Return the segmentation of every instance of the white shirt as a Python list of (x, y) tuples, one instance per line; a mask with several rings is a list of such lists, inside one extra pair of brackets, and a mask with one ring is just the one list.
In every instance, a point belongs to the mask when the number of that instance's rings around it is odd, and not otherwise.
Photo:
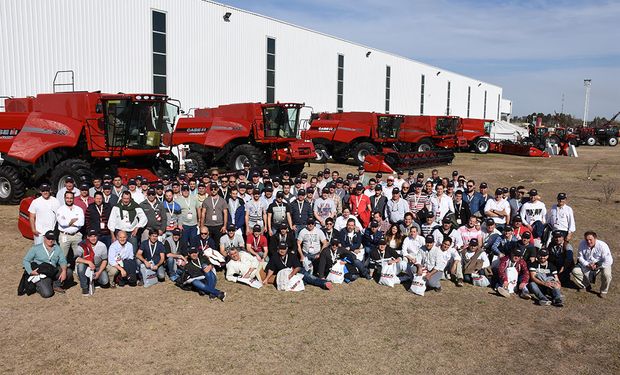
[(354, 219), (356, 228), (360, 231), (363, 231), (364, 229), (359, 221), (356, 216), (352, 215), (350, 215), (346, 218), (343, 217), (345, 216), (338, 216), (335, 221), (334, 225), (334, 229), (338, 231), (340, 231), (345, 228), (348, 220), (350, 219)]
[(585, 240), (581, 240), (579, 247), (579, 256), (578, 260), (580, 264), (584, 267), (592, 263), (597, 263), (600, 268), (606, 268), (610, 267), (613, 263), (613, 259), (609, 248), (607, 244), (602, 241), (597, 239), (593, 248), (590, 248)]
[[(463, 247), (463, 242), (461, 234), (458, 230), (451, 229), (448, 235), (452, 240), (451, 244), (450, 249), (455, 249), (453, 248), (459, 249)], [(436, 246), (440, 246), (444, 239), (444, 234), (442, 231), (443, 228), (436, 228), (432, 233), (435, 240)]]
[[(80, 228), (84, 225), (84, 211), (79, 207), (74, 205), (70, 206), (71, 207), (64, 205), (59, 207), (56, 216), (60, 232), (68, 234), (74, 234), (78, 232)], [(69, 223), (73, 218), (77, 219), (70, 227)]]
[(321, 250), (323, 241), (327, 241), (324, 232), (316, 227), (311, 231), (306, 228), (302, 229), (299, 234), (298, 239), (302, 244), (302, 252), (309, 254), (318, 254)]
[(33, 200), (30, 205), (28, 211), (31, 213), (35, 214), (35, 228), (39, 233), (43, 234), (49, 230), (54, 230), (57, 221), (56, 216), (57, 211), (60, 206), (59, 200), (51, 195), (47, 200), (42, 197), (39, 197)]
[[(489, 211), (495, 210), (500, 211), (505, 211), (508, 217), (510, 217), (510, 207), (509, 202), (505, 199), (501, 199), (498, 201), (495, 199), (489, 199), (486, 203), (484, 209), (485, 213)], [(500, 217), (492, 217), (496, 224), (506, 224), (506, 217), (502, 216)]]
[(414, 258), (417, 263), (422, 263), (424, 255), (422, 248), (425, 244), (425, 240), (422, 236), (418, 235), (414, 238), (407, 236), (404, 240), (402, 246), (402, 254), (403, 258), (406, 257), (410, 257)]
[(136, 208), (136, 215), (133, 221), (131, 223), (128, 217), (122, 217), (121, 211), (118, 206), (114, 206), (111, 211), (111, 212), (108, 224), (108, 228), (113, 232), (116, 230), (123, 230), (127, 232), (131, 232), (137, 227), (141, 228), (145, 227), (148, 221), (146, 216), (142, 208)]
[[(486, 252), (482, 251), (478, 257), (479, 260), (482, 260), (483, 264), (482, 263), (482, 268), (485, 268), (490, 266), (490, 261)], [(474, 256), (476, 252), (474, 252), (466, 251), (464, 255), (463, 264), (463, 265), (468, 261)]]
[(108, 261), (109, 265), (114, 266), (119, 265), (119, 261), (120, 262), (125, 259), (134, 259), (133, 247), (131, 243), (127, 242), (122, 247), (119, 242), (115, 240), (110, 246), (108, 253)]
[(521, 217), (524, 224), (528, 225), (532, 225), (536, 221), (541, 221), (544, 225), (546, 216), (546, 209), (545, 204), (541, 201), (537, 201), (535, 202), (528, 202), (524, 204), (521, 208)]
[(136, 189), (134, 192), (130, 191), (132, 199), (137, 203), (139, 204), (146, 199), (145, 198), (144, 194), (141, 191)]
[(451, 198), (444, 194), (442, 194), (441, 197), (435, 196), (431, 197), (430, 201), (433, 207), (435, 214), (435, 223), (441, 223), (441, 221), (448, 212), (455, 212), (453, 201)]
[[(236, 282), (238, 278), (243, 276), (248, 272), (250, 268), (254, 268), (254, 271), (250, 274), (248, 278), (251, 279), (257, 276), (259, 269), (259, 263), (257, 259), (246, 251), (240, 251), (239, 253), (240, 259), (237, 261), (230, 259), (226, 266), (226, 279), (232, 282)], [(236, 274), (241, 276), (233, 276)]]
[[(67, 191), (66, 187), (62, 187), (57, 193), (56, 198), (59, 202), (64, 202), (65, 192), (67, 192)], [(80, 195), (79, 189), (74, 186), (73, 190), (70, 191), (74, 193), (74, 197), (76, 197)]]
[(547, 222), (554, 227), (552, 229), (572, 232), (576, 232), (575, 221), (574, 216), (572, 208), (567, 205), (560, 207), (557, 205), (553, 205), (551, 209), (547, 215)]

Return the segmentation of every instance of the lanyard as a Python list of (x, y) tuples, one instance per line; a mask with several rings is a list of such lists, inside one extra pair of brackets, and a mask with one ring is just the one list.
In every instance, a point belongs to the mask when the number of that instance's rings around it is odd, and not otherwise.
[(190, 205), (191, 199), (189, 200), (184, 197), (184, 200), (188, 208), (188, 210), (192, 210), (191, 209)]
[(47, 249), (44, 245), (44, 248), (46, 252), (48, 259), (50, 262), (51, 264), (51, 260), (53, 256), (54, 251), (52, 247), (51, 253), (50, 251), (49, 253)]
[(202, 238), (200, 241), (202, 249), (202, 250), (206, 250), (207, 248), (208, 240), (207, 240), (203, 242)]
[(288, 253), (287, 253), (284, 259), (280, 258), (281, 261), (286, 268), (288, 257)]
[(333, 251), (330, 252), (331, 257), (332, 261), (332, 263), (335, 263), (337, 259), (337, 249), (335, 252)]
[(168, 212), (172, 215), (174, 211), (174, 202), (172, 202), (172, 209), (171, 207), (169, 203), (170, 202), (165, 201), (164, 204), (165, 207)]
[(358, 212), (359, 210), (359, 208), (362, 198), (361, 194), (360, 196), (356, 197), (355, 202), (356, 200), (355, 205)]
[(260, 239), (260, 235), (258, 238), (256, 237), (253, 238), (254, 249), (255, 251), (259, 249)]
[(153, 261), (155, 251), (157, 247), (157, 243), (155, 243), (153, 247), (151, 247), (151, 243), (150, 240), (148, 244), (149, 248), (149, 249), (151, 253), (151, 261)]
[(202, 269), (202, 265), (200, 259), (201, 258), (196, 259), (198, 260), (198, 264), (196, 264), (192, 259), (191, 263), (195, 266), (200, 269)]
[(218, 198), (214, 200), (214, 199), (212, 196), (211, 198), (213, 209), (214, 213), (215, 212), (216, 206), (218, 203), (220, 198), (218, 196)]
[(302, 201), (300, 204), (298, 200), (298, 202), (299, 212), (300, 219), (302, 216), (302, 211), (304, 202)]
[(95, 207), (98, 213), (99, 213), (100, 219), (102, 218), (103, 214), (103, 205), (99, 206), (95, 205)]

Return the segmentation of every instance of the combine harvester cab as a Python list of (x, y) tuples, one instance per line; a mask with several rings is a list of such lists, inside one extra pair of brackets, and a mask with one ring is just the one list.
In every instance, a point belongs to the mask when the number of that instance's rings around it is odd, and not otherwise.
[(460, 123), (459, 117), (451, 116), (405, 116), (398, 136), (400, 147), (403, 151), (413, 151), (422, 152), (429, 151), (433, 149), (455, 149), (458, 145), (457, 131), (459, 131)]
[(185, 162), (192, 165), (200, 174), (210, 166), (215, 166), (230, 170), (242, 170), (246, 162), (250, 163), (251, 168), (261, 168), (265, 166), (282, 170), (286, 169), (293, 174), (301, 172), (307, 162), (314, 160), (316, 156), (312, 142), (299, 139), (300, 111), (304, 104), (298, 103), (242, 103), (225, 105), (214, 108), (197, 109), (193, 118), (180, 118), (174, 133), (174, 145), (187, 147), (189, 151), (184, 157)]
[(50, 182), (54, 191), (64, 187), (66, 178), (71, 177), (77, 182), (90, 182), (95, 174), (121, 174), (127, 179), (138, 175), (153, 178), (162, 173), (170, 173), (170, 151), (173, 126), (180, 109), (164, 95), (138, 94), (106, 94), (98, 92), (64, 92), (48, 94), (40, 94), (35, 97), (5, 99), (5, 112), (0, 113), (0, 155), (2, 164), (0, 168), (0, 204), (18, 204), (28, 187), (36, 187), (42, 182)]

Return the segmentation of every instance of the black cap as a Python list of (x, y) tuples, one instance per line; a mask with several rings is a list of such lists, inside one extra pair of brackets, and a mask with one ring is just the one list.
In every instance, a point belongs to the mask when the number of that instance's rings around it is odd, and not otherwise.
[(260, 225), (257, 224), (253, 226), (253, 232), (262, 232), (262, 229)]
[(210, 186), (210, 189), (216, 189), (218, 188), (218, 184), (215, 182), (211, 182), (209, 186)]
[(181, 191), (188, 191), (190, 190), (189, 186), (184, 184), (184, 185), (181, 186)]
[(376, 172), (376, 177), (379, 178), (381, 178), (383, 176), (382, 173), (378, 172), (377, 174)]
[(455, 170), (452, 172), (452, 176), (458, 176), (459, 174), (459, 172)]
[(306, 190), (307, 194), (311, 194), (315, 192), (313, 191), (316, 190), (312, 187), (308, 187)]
[(424, 177), (424, 173), (420, 172), (417, 174), (418, 179), (419, 178), (423, 178)]
[(471, 239), (469, 242), (469, 246), (478, 246), (478, 240), (475, 238)]
[(287, 170), (286, 169), (283, 173), (283, 176), (290, 176), (290, 172)]
[(503, 232), (505, 233), (513, 231), (513, 227), (510, 225), (506, 225), (505, 227), (504, 225)]
[(505, 194), (510, 192), (509, 188), (505, 187), (502, 187), (502, 193), (503, 193)]
[(166, 174), (162, 176), (162, 180), (170, 180), (170, 176)]
[(193, 246), (189, 248), (188, 253), (190, 254), (194, 253), (198, 253), (199, 252), (197, 247), (195, 246)]
[(273, 192), (273, 187), (270, 185), (268, 185), (264, 187), (264, 191), (267, 192)]
[(109, 184), (109, 183), (105, 183), (102, 185), (102, 189), (105, 190), (110, 190), (112, 189), (112, 185)]
[(171, 186), (179, 186), (181, 185), (179, 181), (173, 181), (171, 184)]
[(387, 241), (385, 239), (381, 239), (378, 243), (380, 245), (387, 245)]
[(55, 240), (56, 238), (54, 231), (50, 230), (44, 234), (44, 237), (50, 240)]
[(486, 226), (495, 225), (495, 221), (491, 218), (487, 218), (485, 221)]
[(447, 216), (443, 218), (442, 221), (443, 224), (451, 224), (452, 222), (449, 217), (448, 218)]
[(46, 183), (42, 183), (39, 188), (40, 191), (42, 192), (46, 191), (47, 192), (51, 191), (51, 189), (50, 185)]
[(256, 171), (255, 171), (251, 173), (251, 177), (260, 177), (260, 174)]
[(240, 182), (237, 186), (240, 190), (241, 188), (245, 189), (246, 188), (246, 184), (244, 182)]
[(74, 179), (70, 176), (68, 176), (65, 178), (65, 182), (69, 182), (74, 183)]
[(104, 174), (102, 178), (102, 180), (112, 180), (112, 176), (108, 174)]
[(362, 166), (358, 166), (357, 170), (360, 171), (364, 171), (364, 167)]
[(250, 167), (251, 165), (252, 164), (248, 161), (246, 161), (243, 163), (244, 167)]
[(258, 188), (254, 188), (252, 191), (252, 195), (260, 195), (261, 193), (259, 189)]
[(454, 183), (453, 181), (449, 181), (447, 185), (447, 187), (454, 187)]
[(316, 222), (314, 218), (308, 218), (307, 223), (307, 225), (311, 225), (316, 224)]
[(178, 228), (174, 228), (172, 231), (172, 235), (175, 235), (180, 236), (181, 234), (181, 230)]
[(288, 229), (288, 225), (287, 224), (283, 222), (282, 224), (281, 222), (278, 228), (281, 230), (286, 229)]
[(373, 220), (370, 225), (372, 229), (373, 228), (377, 228), (379, 227), (379, 223), (377, 221)]
[(276, 196), (276, 198), (284, 198), (284, 193), (281, 191), (277, 191)]
[(405, 173), (401, 170), (397, 170), (397, 175), (402, 175)]
[(364, 185), (361, 183), (357, 183), (355, 187), (357, 191), (358, 190), (364, 190)]
[(302, 196), (306, 195), (306, 193), (305, 189), (299, 189), (297, 193), (298, 196)]
[(343, 183), (344, 181), (345, 180), (341, 177), (339, 177), (336, 179), (336, 183)]
[(434, 243), (435, 241), (434, 237), (431, 235), (427, 235), (425, 238), (425, 243)]
[(98, 235), (98, 231), (95, 229), (90, 229), (89, 231), (88, 229), (87, 236), (89, 236)]
[(530, 232), (525, 232), (520, 236), (525, 239), (530, 239), (532, 235), (531, 234)]
[(156, 190), (162, 190), (164, 189), (164, 185), (162, 184), (157, 184), (156, 186)]
[(522, 218), (518, 215), (516, 216), (511, 220), (514, 222), (522, 222)]
[(511, 255), (516, 256), (523, 256), (523, 251), (522, 249), (518, 247), (514, 247), (511, 252)]
[(278, 247), (278, 249), (287, 249), (288, 247), (287, 243), (285, 242), (279, 242)]
[(300, 176), (302, 179), (305, 178), (307, 179), (308, 177), (308, 173), (306, 172), (302, 172), (300, 175)]
[(528, 196), (537, 196), (538, 194), (537, 190), (535, 189), (531, 189), (528, 194), (530, 195)]
[(80, 185), (79, 190), (82, 191), (88, 191), (89, 189), (89, 185), (85, 183), (84, 183)]
[(502, 194), (502, 190), (501, 188), (497, 188), (495, 192), (496, 197), (497, 195), (501, 195)]
[(329, 188), (325, 187), (322, 189), (322, 194), (328, 194), (329, 192)]
[(355, 176), (351, 173), (349, 173), (346, 175), (346, 179), (350, 180), (354, 178), (352, 177)]
[(333, 238), (330, 242), (330, 245), (339, 245), (340, 243), (340, 242), (337, 238)]
[(236, 226), (233, 224), (229, 224), (227, 227), (227, 231), (231, 232), (232, 230), (233, 232), (237, 230)]
[(331, 173), (331, 170), (329, 168), (325, 168), (323, 171), (323, 174), (330, 173)]
[(301, 178), (300, 177), (296, 177), (294, 180), (294, 183), (297, 184), (301, 184), (302, 182)]
[(136, 180), (134, 179), (129, 179), (127, 184), (128, 186), (132, 185), (136, 185)]
[(480, 188), (488, 188), (488, 186), (486, 182), (482, 182), (480, 185)]
[(207, 186), (203, 183), (201, 182), (199, 183), (198, 183), (197, 187), (200, 188), (204, 188)]
[(409, 176), (413, 176), (414, 174), (414, 170), (409, 170), (408, 173)]
[(549, 253), (547, 249), (545, 248), (540, 248), (542, 249), (538, 250), (537, 255), (538, 257), (547, 256), (549, 255)]
[(379, 184), (377, 184), (374, 189), (376, 191), (382, 191), (383, 189), (381, 185)]
[(393, 188), (392, 192), (393, 196), (394, 194), (398, 194), (400, 193), (400, 189), (398, 188)]
[(559, 193), (557, 196), (557, 200), (563, 200), (567, 198), (566, 194), (564, 193)]
[(552, 236), (555, 237), (564, 237), (563, 233), (562, 232), (558, 230), (554, 230), (552, 233)]

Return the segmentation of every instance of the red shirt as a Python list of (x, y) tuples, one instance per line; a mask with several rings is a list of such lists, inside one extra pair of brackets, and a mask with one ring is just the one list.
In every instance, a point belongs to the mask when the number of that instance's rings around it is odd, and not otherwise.
[(81, 195), (80, 196), (76, 196), (74, 199), (74, 205), (80, 207), (83, 211), (85, 215), (88, 205), (89, 205), (94, 202), (94, 198), (89, 196), (85, 201)]
[(363, 193), (360, 195), (351, 195), (349, 201), (351, 209), (351, 213), (357, 217), (361, 223), (364, 228), (366, 228), (370, 221), (370, 217), (371, 213), (369, 209), (370, 205), (370, 198)]
[(262, 252), (264, 252), (264, 250), (268, 245), (266, 237), (262, 234), (257, 238), (252, 234), (253, 235), (248, 236), (246, 242), (247, 245), (251, 245), (252, 250), (257, 253)]

